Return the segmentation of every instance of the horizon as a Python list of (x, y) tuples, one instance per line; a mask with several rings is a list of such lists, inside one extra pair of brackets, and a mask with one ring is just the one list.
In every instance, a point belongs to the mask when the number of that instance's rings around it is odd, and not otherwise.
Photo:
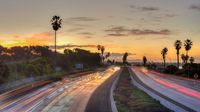
[[(54, 40), (54, 32), (51, 26), (50, 21), (53, 15), (59, 15), (63, 20), (62, 28), (58, 32), (57, 42), (61, 52), (64, 48), (68, 48), (67, 45), (76, 46), (93, 52), (97, 52), (97, 48), (93, 46), (98, 44), (106, 46), (105, 52), (109, 52), (113, 53), (113, 59), (121, 60), (121, 58), (124, 52), (130, 53), (129, 60), (140, 60), (145, 55), (149, 61), (162, 62), (161, 50), (165, 47), (167, 47), (169, 51), (166, 58), (167, 62), (176, 62), (176, 52), (174, 46), (174, 42), (179, 39), (183, 42), (188, 38), (192, 40), (193, 44), (192, 48), (189, 52), (189, 56), (193, 56), (195, 58), (195, 62), (200, 62), (200, 54), (198, 53), (200, 46), (200, 26), (197, 24), (200, 17), (200, 0), (178, 0), (174, 1), (158, 0), (126, 0), (122, 1), (118, 0), (116, 1), (112, 0), (106, 1), (105, 0), (99, 1), (88, 0), (84, 1), (79, 0), (71, 1), (59, 0), (61, 1), (46, 0), (42, 1), (36, 0), (34, 1), (28, 0), (8, 1), (4, 0), (0, 5), (0, 12), (2, 16), (0, 19), (3, 22), (0, 28), (0, 44), (7, 47), (18, 46), (40, 45), (53, 46)], [(180, 54), (185, 53), (183, 45)]]

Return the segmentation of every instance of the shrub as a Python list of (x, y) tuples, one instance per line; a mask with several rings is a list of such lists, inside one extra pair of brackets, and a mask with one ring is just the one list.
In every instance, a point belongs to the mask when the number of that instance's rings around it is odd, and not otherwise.
[(6, 81), (6, 79), (9, 75), (9, 69), (7, 65), (5, 63), (1, 62), (0, 63), (0, 83), (2, 83)]
[(173, 74), (177, 72), (178, 70), (178, 68), (176, 66), (172, 65), (168, 65), (164, 71), (166, 73)]

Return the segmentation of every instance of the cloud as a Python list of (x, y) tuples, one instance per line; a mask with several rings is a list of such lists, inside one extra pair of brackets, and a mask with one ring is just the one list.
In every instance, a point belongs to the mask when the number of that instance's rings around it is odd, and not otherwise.
[(170, 35), (172, 32), (170, 30), (166, 29), (157, 30), (147, 29), (136, 29), (132, 28), (134, 29), (129, 29), (122, 26), (118, 26), (116, 27), (112, 27), (104, 31), (108, 33), (107, 36), (123, 36), (138, 35)]
[(128, 30), (130, 30), (125, 28), (126, 27), (120, 26), (115, 26), (117, 27), (112, 27), (104, 31), (108, 32), (112, 32), (119, 33), (124, 32)]
[(83, 28), (71, 28), (73, 29), (69, 29), (68, 32), (75, 32), (80, 31), (85, 29)]
[[(65, 18), (64, 20), (64, 24), (67, 24), (69, 27), (69, 25), (74, 27), (74, 25), (76, 29), (77, 27), (80, 28), (84, 27), (85, 28), (89, 27), (91, 26), (87, 23), (89, 22), (93, 22), (99, 20), (97, 18), (89, 17), (72, 17), (68, 18)], [(73, 32), (73, 29), (72, 30)]]
[(141, 11), (159, 11), (160, 9), (156, 7), (153, 7), (141, 6), (130, 5), (129, 7), (132, 9), (135, 9)]
[(200, 4), (198, 5), (192, 5), (188, 8), (190, 9), (200, 11)]
[(106, 35), (110, 36), (129, 36), (126, 34), (125, 33), (130, 30), (125, 28), (126, 27), (120, 26), (115, 26), (117, 27), (112, 27), (106, 30), (105, 31), (105, 32), (109, 32), (110, 33)]
[[(150, 37), (149, 38), (156, 40), (169, 39), (170, 37), (163, 36), (165, 37), (161, 36), (163, 37)], [(135, 38), (135, 40), (142, 40), (147, 38), (149, 37), (147, 37), (139, 37)]]
[(165, 17), (172, 18), (177, 16), (179, 15), (173, 14), (165, 14)]
[[(112, 56), (117, 56), (115, 57), (123, 56), (125, 54), (123, 53), (111, 53)], [(128, 53), (130, 57), (130, 55), (137, 55), (134, 53)]]
[(84, 35), (95, 35), (93, 33), (89, 32), (81, 32), (77, 34)]
[(117, 36), (115, 37), (119, 36), (117, 37), (124, 36), (129, 36), (126, 34), (114, 33), (110, 33), (112, 34), (107, 34), (107, 36)]
[[(59, 49), (70, 48), (96, 48), (96, 45), (91, 45), (93, 44), (89, 45), (79, 45), (73, 44), (70, 44), (66, 45), (57, 45), (58, 50)], [(52, 48), (50, 49), (54, 49), (54, 46), (52, 45), (48, 47)]]
[(167, 29), (157, 30), (159, 31), (148, 29), (143, 29), (145, 30), (137, 29), (132, 29), (128, 32), (132, 35), (170, 35), (171, 33), (171, 31)]
[(90, 21), (97, 21), (98, 19), (91, 17), (70, 17), (72, 18), (68, 18), (68, 20), (75, 21), (81, 21), (85, 22)]

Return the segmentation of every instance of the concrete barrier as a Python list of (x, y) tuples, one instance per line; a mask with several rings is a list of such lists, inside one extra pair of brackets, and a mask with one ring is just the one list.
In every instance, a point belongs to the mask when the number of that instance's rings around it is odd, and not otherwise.
[(115, 101), (114, 100), (114, 92), (116, 89), (117, 84), (119, 80), (120, 74), (122, 70), (121, 69), (115, 73), (116, 76), (117, 74), (117, 76), (112, 85), (110, 91), (110, 96), (111, 106), (112, 112), (118, 112)]

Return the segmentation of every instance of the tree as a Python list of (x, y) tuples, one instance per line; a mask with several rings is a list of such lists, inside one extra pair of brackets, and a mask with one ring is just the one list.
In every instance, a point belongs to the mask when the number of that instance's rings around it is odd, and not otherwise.
[(165, 69), (166, 61), (166, 57), (168, 50), (166, 47), (162, 49), (161, 53), (163, 58), (164, 63), (164, 67)]
[(183, 54), (181, 55), (182, 63), (185, 64), (186, 60), (186, 56)]
[(195, 60), (194, 57), (190, 57), (189, 61), (190, 61), (191, 64), (193, 64)]
[(97, 50), (100, 51), (101, 49), (101, 45), (97, 45)]
[(7, 65), (5, 63), (1, 62), (0, 63), (0, 84), (6, 82), (4, 81), (8, 78), (9, 74), (9, 69)]
[(55, 16), (52, 17), (51, 23), (52, 27), (55, 32), (55, 55), (56, 53), (56, 31), (61, 28), (62, 20), (60, 17), (55, 15)]
[(176, 40), (174, 44), (175, 48), (177, 52), (176, 51), (177, 57), (177, 66), (179, 69), (179, 57), (180, 51), (182, 44), (183, 43), (179, 40)]
[[(184, 45), (186, 52), (186, 56), (188, 56), (189, 58), (188, 52), (191, 48), (193, 44), (193, 43), (190, 39), (186, 39), (184, 43)], [(188, 59), (187, 61), (186, 59), (186, 65), (187, 63)]]
[(101, 46), (101, 58), (103, 63), (105, 58), (104, 55), (105, 47), (103, 46)]
[(122, 59), (124, 64), (127, 64), (127, 60), (128, 54), (126, 51), (124, 55), (123, 54), (123, 59)]
[(102, 56), (103, 56), (105, 49), (105, 47), (103, 46), (101, 46), (101, 52)]
[(110, 56), (110, 52), (108, 52), (105, 57), (106, 59)]
[(7, 49), (4, 47), (0, 45), (0, 61), (2, 57), (1, 58), (3, 51), (4, 53)]
[(147, 59), (146, 56), (143, 56), (143, 65), (146, 66)]

